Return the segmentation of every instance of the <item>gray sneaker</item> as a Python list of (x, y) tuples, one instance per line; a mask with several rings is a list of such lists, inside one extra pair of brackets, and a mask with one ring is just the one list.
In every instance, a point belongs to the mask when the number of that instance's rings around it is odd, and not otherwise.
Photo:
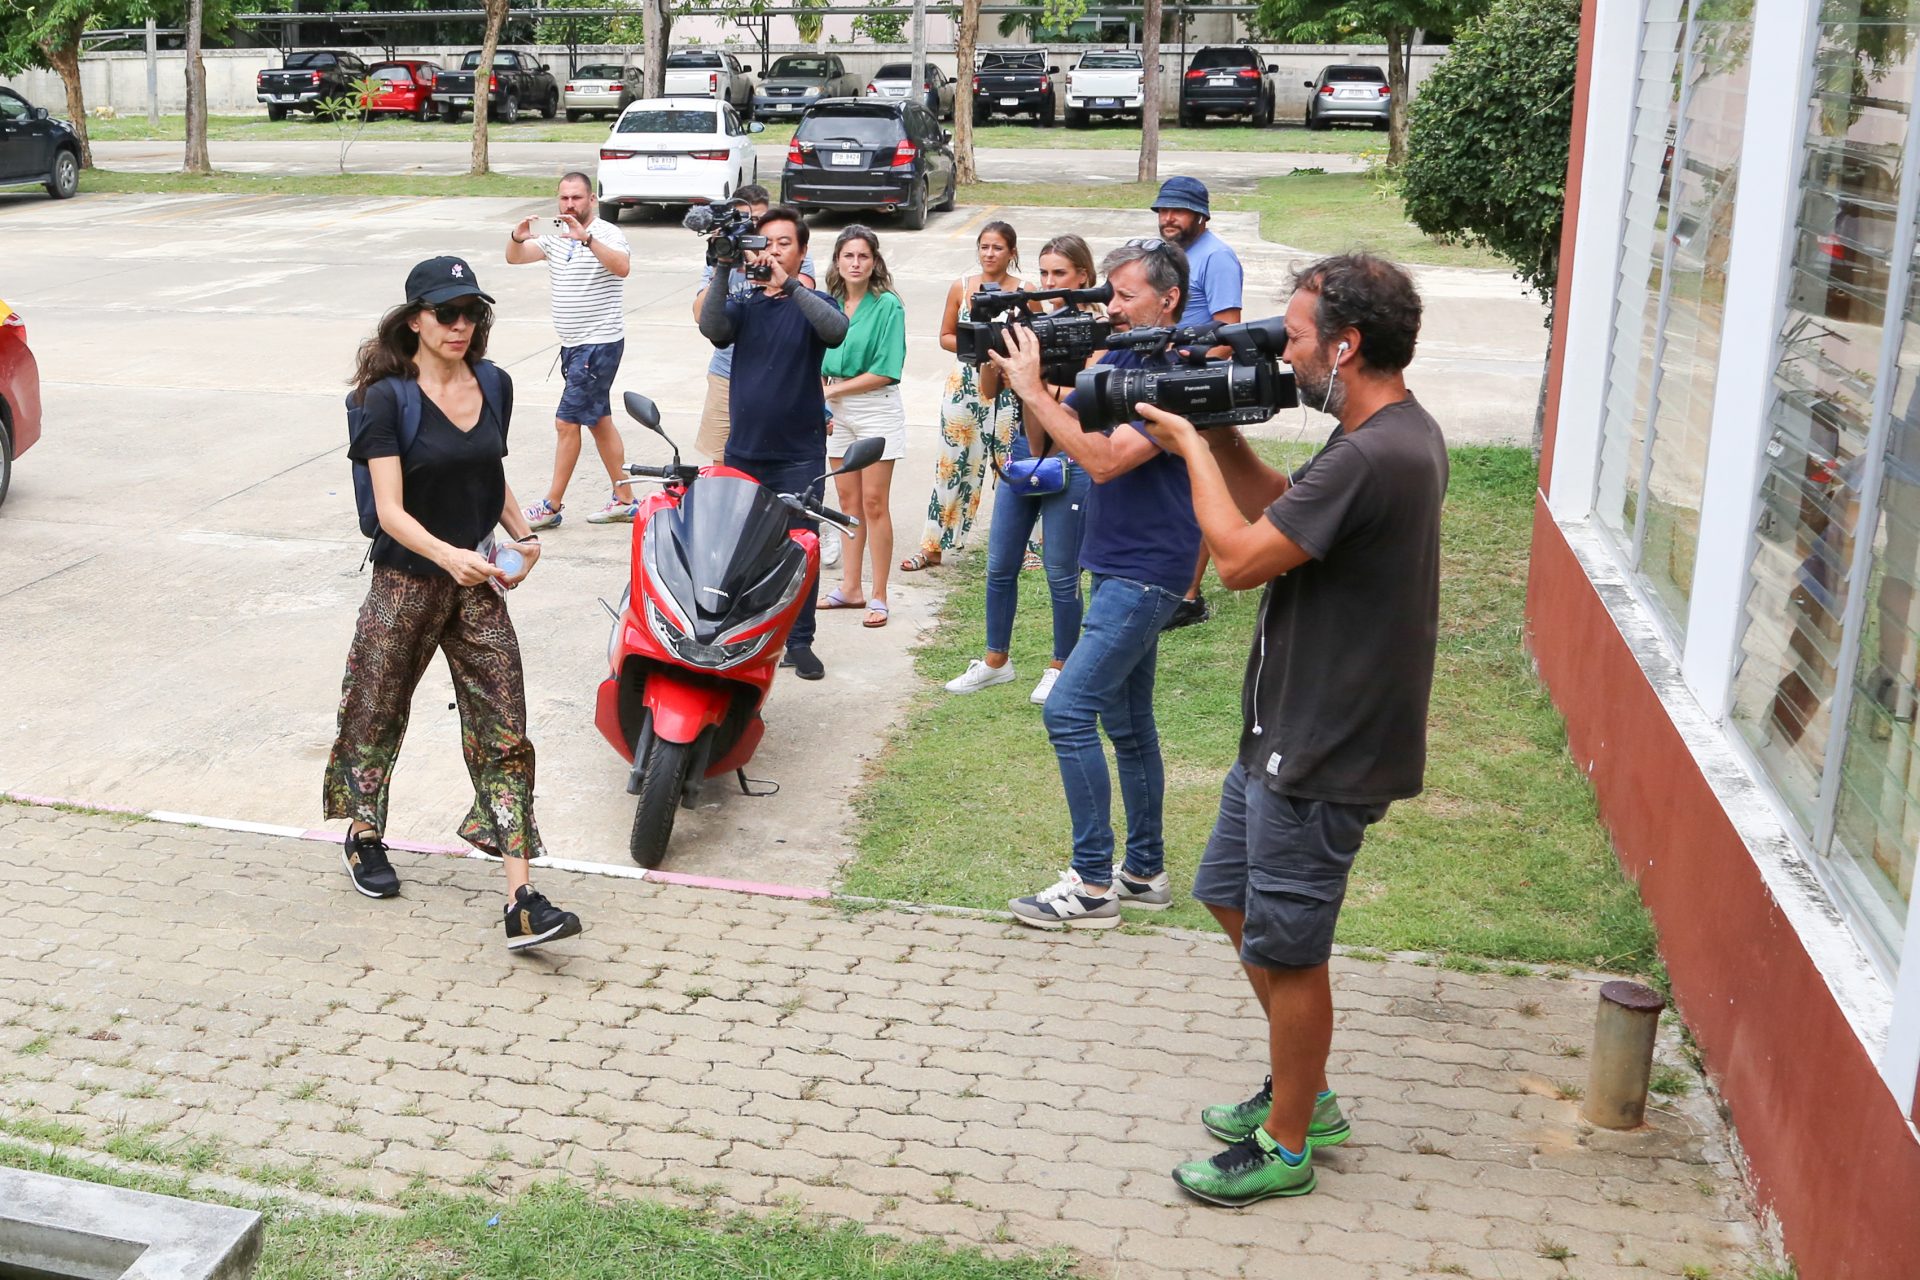
[(1120, 905), (1152, 911), (1164, 910), (1171, 905), (1171, 896), (1169, 876), (1165, 871), (1148, 880), (1138, 879), (1123, 870), (1117, 874), (1113, 883), (1114, 892)]
[(1018, 923), (1033, 927), (1052, 930), (1084, 928), (1103, 929), (1117, 926), (1122, 922), (1116, 890), (1110, 886), (1103, 895), (1087, 893), (1085, 884), (1071, 868), (1053, 886), (1032, 896), (1011, 900), (1008, 905)]

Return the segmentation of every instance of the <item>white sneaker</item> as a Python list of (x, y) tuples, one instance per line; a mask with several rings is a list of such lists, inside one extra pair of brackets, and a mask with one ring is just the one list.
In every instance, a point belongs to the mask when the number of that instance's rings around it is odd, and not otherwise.
[(842, 557), (842, 536), (837, 528), (823, 524), (819, 534), (820, 540), (821, 564), (823, 568), (836, 568), (840, 565)]
[(946, 683), (944, 687), (949, 693), (963, 694), (975, 692), (992, 686), (1012, 681), (1015, 677), (1014, 667), (1010, 661), (997, 668), (989, 666), (983, 659), (970, 660), (967, 670), (960, 676)]
[(1030, 702), (1037, 705), (1045, 704), (1060, 674), (1060, 669), (1050, 666), (1045, 669), (1041, 678), (1030, 695)]

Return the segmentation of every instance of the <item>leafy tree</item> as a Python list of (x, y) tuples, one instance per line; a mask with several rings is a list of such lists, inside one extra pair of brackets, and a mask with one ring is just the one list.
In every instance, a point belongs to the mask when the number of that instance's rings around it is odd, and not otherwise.
[[(535, 26), (535, 42), (544, 45), (590, 44), (595, 45), (637, 45), (643, 41), (643, 19), (630, 15), (611, 15), (603, 18), (541, 18)], [(568, 8), (631, 8), (631, 0), (566, 0)], [(401, 6), (381, 0), (381, 8)], [(355, 4), (364, 4), (368, 0), (355, 0)], [(439, 0), (434, 0), (434, 7), (439, 7)], [(337, 0), (324, 0), (331, 5)]]
[(1406, 213), (1424, 232), (1456, 242), (1485, 245), (1512, 263), (1518, 276), (1551, 305), (1557, 274), (1578, 55), (1580, 0), (1495, 0), (1487, 15), (1458, 29), (1450, 55), (1429, 75), (1411, 112), (1411, 153), (1401, 172)]
[(81, 38), (87, 30), (100, 27), (130, 26), (145, 19), (146, 9), (137, 3), (103, 4), (93, 0), (0, 0), (0, 74), (12, 74), (28, 68), (45, 68), (59, 75), (66, 95), (66, 111), (80, 143), (81, 167), (92, 167), (88, 122), (80, 75)]
[[(875, 12), (856, 16), (852, 24), (853, 34), (857, 39), (877, 44), (899, 44), (905, 39), (909, 20), (907, 14)], [(894, 0), (869, 0), (876, 8), (890, 5)]]
[(1412, 41), (1417, 30), (1452, 27), (1485, 10), (1488, 0), (1260, 0), (1252, 23), (1258, 35), (1316, 43), (1342, 43), (1365, 37), (1382, 37), (1388, 48), (1388, 79), (1391, 86), (1388, 165), (1397, 166), (1407, 158), (1407, 111)]
[(826, 0), (795, 0), (795, 7), (804, 11), (794, 14), (793, 18), (800, 41), (807, 44), (819, 44), (824, 30), (824, 15), (819, 10)]

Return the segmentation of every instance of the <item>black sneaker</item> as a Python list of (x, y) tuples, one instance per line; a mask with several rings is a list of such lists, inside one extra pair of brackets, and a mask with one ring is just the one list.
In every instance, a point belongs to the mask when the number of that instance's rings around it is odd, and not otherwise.
[(504, 924), (509, 951), (523, 951), (549, 942), (578, 935), (584, 927), (576, 914), (556, 908), (545, 896), (524, 885), (518, 892), (513, 903), (505, 909)]
[(1212, 615), (1203, 595), (1197, 595), (1193, 598), (1182, 600), (1163, 627), (1163, 632), (1201, 623), (1208, 621)]
[(355, 835), (350, 832), (343, 845), (343, 862), (357, 891), (370, 898), (382, 899), (399, 896), (400, 882), (389, 861), (387, 848), (378, 834), (368, 831)]
[(787, 648), (779, 666), (793, 669), (798, 678), (810, 680), (823, 679), (825, 671), (824, 666), (808, 645), (796, 645)]

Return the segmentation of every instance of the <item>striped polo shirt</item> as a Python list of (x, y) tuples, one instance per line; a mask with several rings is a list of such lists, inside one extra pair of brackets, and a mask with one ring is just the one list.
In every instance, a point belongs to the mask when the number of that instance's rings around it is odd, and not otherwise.
[[(549, 266), (552, 322), (563, 347), (615, 342), (624, 339), (623, 294), (625, 279), (608, 271), (586, 244), (566, 237), (544, 236), (537, 240)], [(620, 252), (631, 253), (628, 241), (615, 225), (597, 217), (588, 229), (596, 241)]]

